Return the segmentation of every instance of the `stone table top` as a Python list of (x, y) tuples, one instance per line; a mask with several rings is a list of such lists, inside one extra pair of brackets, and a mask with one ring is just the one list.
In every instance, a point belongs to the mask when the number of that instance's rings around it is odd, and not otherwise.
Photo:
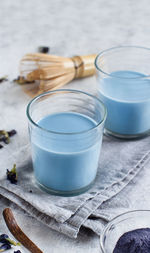
[[(125, 0), (127, 1), (115, 0), (112, 1), (98, 0), (91, 1), (87, 0), (78, 0), (74, 1), (68, 0), (34, 0), (28, 1), (12, 0), (0, 0), (0, 76), (7, 75), (11, 78), (18, 76), (18, 64), (21, 57), (28, 52), (35, 52), (38, 46), (50, 46), (52, 54), (67, 56), (97, 53), (103, 50), (114, 46), (125, 45), (137, 45), (149, 47), (150, 40), (149, 25), (150, 21), (149, 8), (149, 0), (138, 1), (136, 0)], [(61, 252), (70, 253), (99, 253), (99, 238), (90, 231), (85, 233), (82, 231), (77, 240), (70, 239), (56, 232), (51, 230), (25, 214), (16, 207), (14, 207), (20, 224), (32, 239), (43, 249), (44, 253), (56, 253)], [(2, 212), (3, 208), (11, 204), (7, 200), (0, 199), (0, 211)], [(0, 231), (6, 232), (7, 230), (0, 214)], [(69, 87), (81, 88), (80, 81), (75, 81)], [(90, 78), (82, 83), (87, 82), (89, 86), (93, 81)], [(87, 89), (86, 84), (82, 89)]]

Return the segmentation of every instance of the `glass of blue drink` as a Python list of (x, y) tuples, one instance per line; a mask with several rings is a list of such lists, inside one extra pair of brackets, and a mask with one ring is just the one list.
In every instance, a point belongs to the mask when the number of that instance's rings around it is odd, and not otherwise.
[(32, 152), (32, 156), (35, 178), (38, 185), (44, 190), (53, 194), (65, 196), (71, 196), (79, 194), (89, 189), (93, 183), (96, 176), (102, 140), (104, 124), (106, 117), (106, 109), (102, 102), (97, 98), (87, 93), (75, 90), (62, 90), (58, 90), (44, 93), (34, 98), (29, 104), (27, 108), (27, 115), (29, 122), (29, 130)]
[(124, 47), (118, 47), (109, 49), (104, 51), (98, 55), (95, 61), (95, 65), (97, 70), (98, 89), (99, 97), (103, 102), (107, 109), (108, 114), (107, 119), (105, 125), (105, 132), (114, 136), (124, 138), (137, 138), (147, 136), (150, 132), (150, 63), (150, 49), (141, 47), (131, 46), (126, 46)]

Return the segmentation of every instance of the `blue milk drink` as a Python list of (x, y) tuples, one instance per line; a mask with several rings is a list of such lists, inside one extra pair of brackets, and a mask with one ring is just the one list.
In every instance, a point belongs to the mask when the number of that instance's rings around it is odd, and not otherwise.
[(150, 129), (150, 80), (143, 74), (139, 72), (124, 70), (120, 70), (122, 71), (117, 71), (113, 72), (109, 75), (99, 80), (99, 94), (100, 98), (104, 103), (107, 107), (108, 115), (105, 125), (106, 130), (109, 132), (120, 135), (128, 136), (129, 135), (137, 136), (144, 133), (148, 132)]
[(104, 125), (107, 113), (104, 104), (96, 97), (82, 91), (65, 89), (61, 89), (59, 90), (46, 92), (34, 98), (29, 104), (27, 108), (27, 115), (29, 122), (29, 130), (32, 152), (32, 156), (35, 178), (39, 186), (44, 190), (50, 193), (65, 196), (73, 196), (84, 192), (90, 188), (93, 183), (96, 176), (98, 165), (103, 133)]
[[(43, 186), (47, 190), (49, 189), (55, 192), (73, 192), (87, 187), (94, 181), (97, 171), (100, 150), (102, 138), (102, 134), (98, 139), (94, 132), (87, 132), (96, 126), (96, 122), (89, 117), (79, 113), (69, 112), (65, 112), (63, 113), (57, 113), (48, 115), (40, 120), (38, 123), (39, 126), (47, 130), (59, 133), (59, 134), (53, 133), (51, 139), (49, 133), (42, 133), (36, 128), (32, 131), (31, 140), (32, 151), (32, 155), (35, 177), (39, 185)], [(83, 132), (85, 131), (84, 135), (74, 135), (74, 133)], [(67, 133), (66, 135), (63, 133)]]

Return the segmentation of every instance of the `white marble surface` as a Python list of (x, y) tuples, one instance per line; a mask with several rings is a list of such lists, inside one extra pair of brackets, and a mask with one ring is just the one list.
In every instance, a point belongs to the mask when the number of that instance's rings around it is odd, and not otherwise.
[[(38, 46), (47, 45), (51, 47), (51, 53), (68, 56), (80, 54), (97, 53), (102, 50), (113, 46), (122, 45), (139, 45), (149, 47), (150, 38), (149, 25), (150, 21), (149, 8), (150, 0), (112, 0), (92, 0), (78, 0), (74, 1), (68, 0), (28, 0), (24, 1), (16, 0), (0, 0), (0, 75), (8, 74), (10, 79), (17, 76), (18, 64), (21, 56), (28, 52), (34, 52)], [(44, 253), (56, 253), (61, 252), (70, 253), (79, 253), (86, 252), (99, 253), (99, 238), (89, 231), (89, 233), (82, 233), (77, 240), (72, 240), (49, 229), (26, 215), (15, 207), (18, 219), (20, 224), (32, 239), (43, 249)], [(5, 232), (7, 231), (1, 214), (0, 219), (0, 231)], [(0, 199), (0, 212), (5, 207), (11, 204)], [(71, 85), (72, 87), (81, 88), (81, 83), (85, 84), (86, 82), (76, 81)], [(93, 79), (87, 79), (88, 84), (94, 85)], [(81, 89), (86, 89), (86, 85)]]

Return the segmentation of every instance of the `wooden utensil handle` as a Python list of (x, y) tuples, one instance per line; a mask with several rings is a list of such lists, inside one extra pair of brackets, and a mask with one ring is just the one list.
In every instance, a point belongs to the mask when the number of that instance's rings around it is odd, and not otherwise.
[(5, 210), (4, 208), (3, 215), (4, 219), (8, 228), (14, 237), (26, 248), (31, 252), (34, 253), (42, 253), (44, 252), (40, 250), (26, 235), (21, 229), (18, 225), (13, 214), (12, 210), (10, 208), (6, 208)]

